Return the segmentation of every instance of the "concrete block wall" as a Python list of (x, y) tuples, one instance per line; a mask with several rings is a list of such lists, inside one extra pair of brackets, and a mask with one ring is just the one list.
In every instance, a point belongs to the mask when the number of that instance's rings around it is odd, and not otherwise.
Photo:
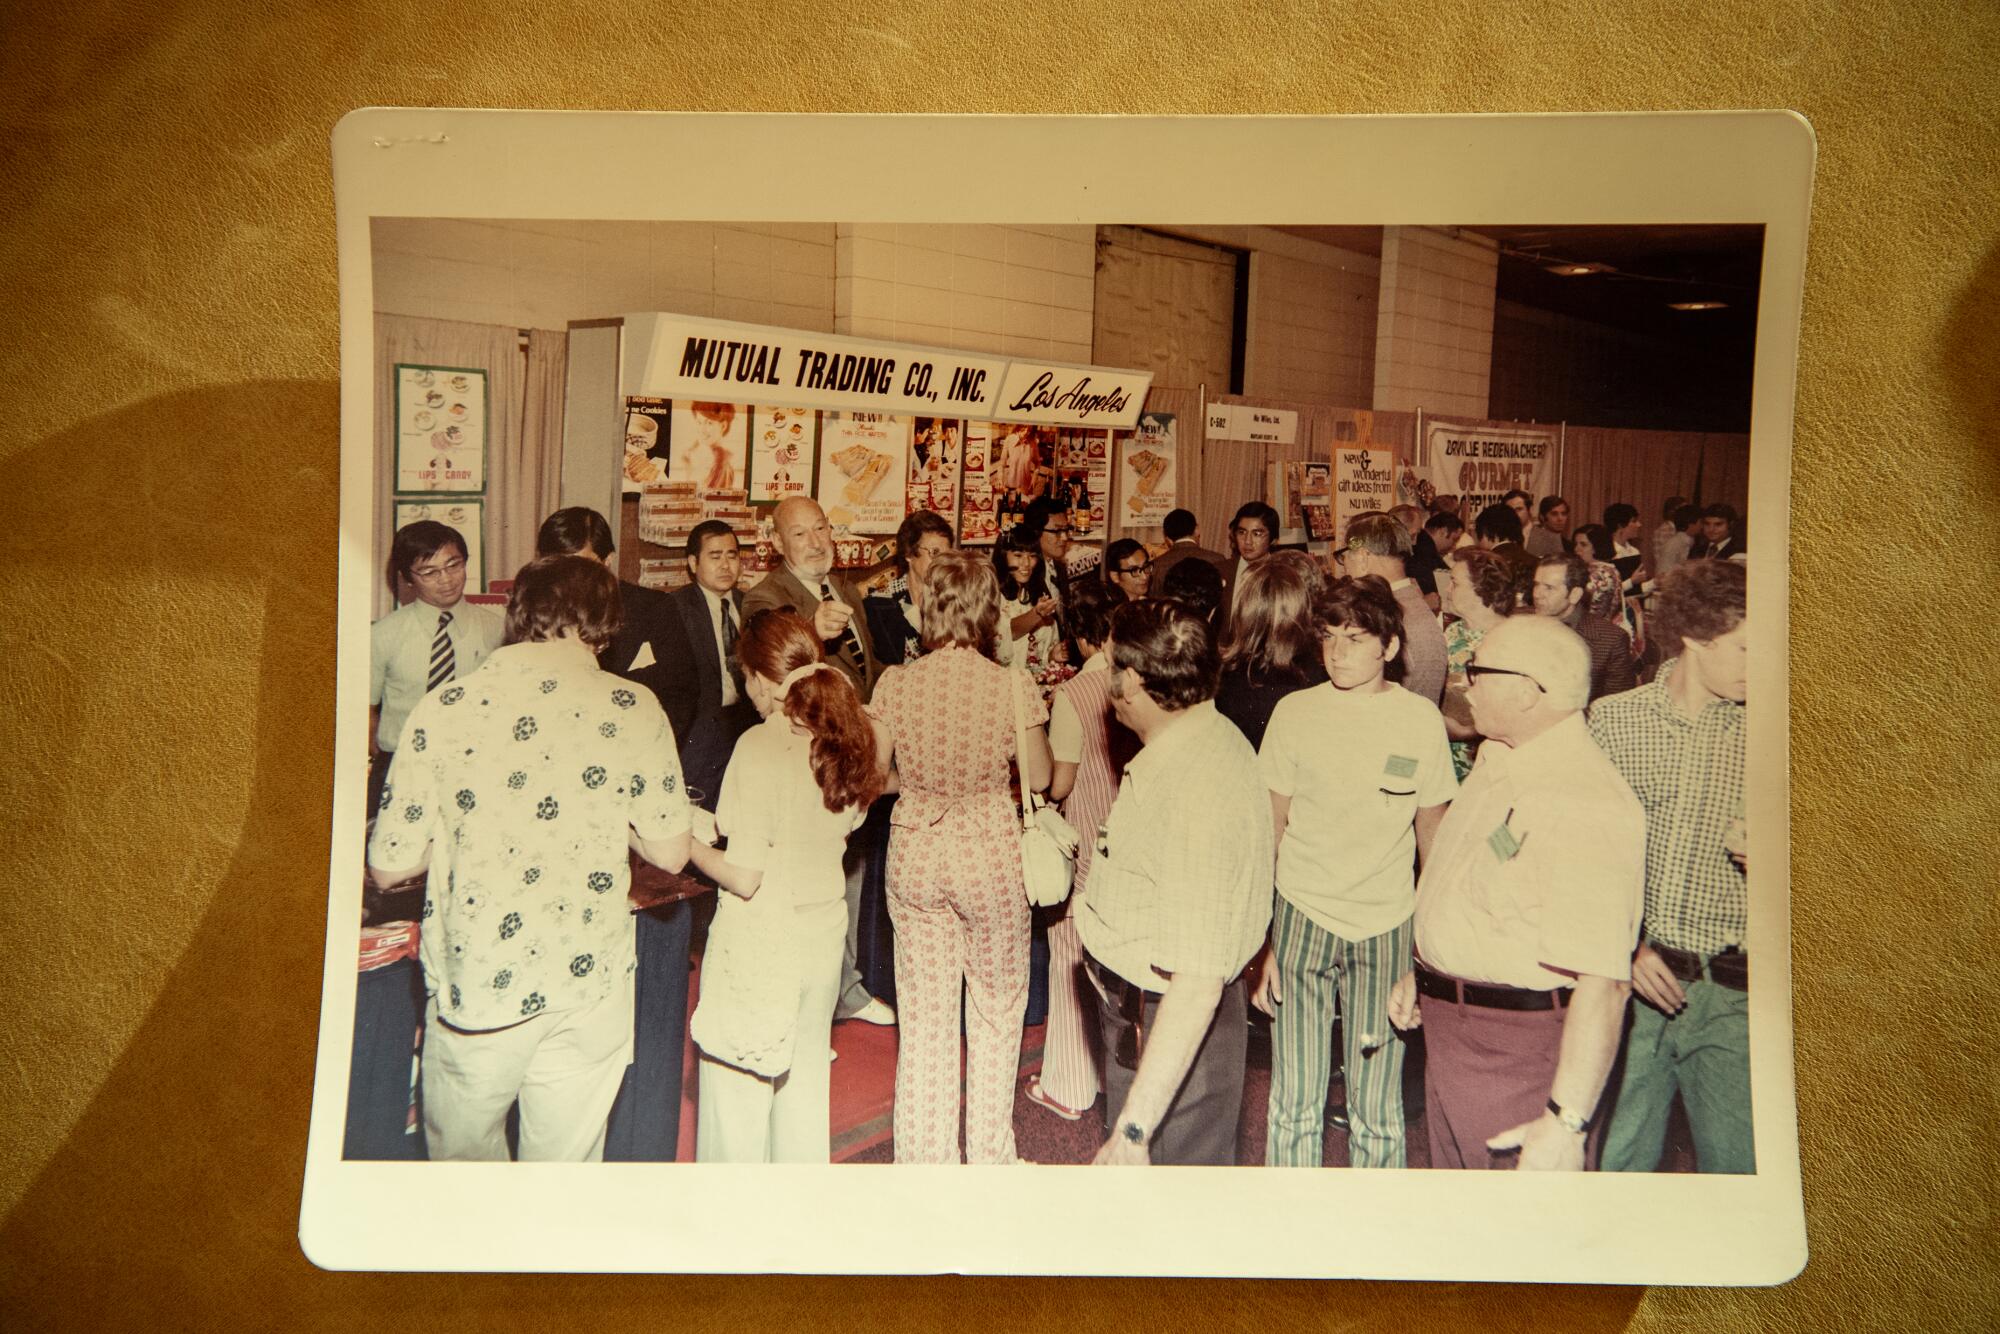
[(835, 245), (834, 333), (1083, 364), (1091, 361), (1095, 260), (1094, 226), (907, 224), (838, 224)]
[(375, 223), (374, 308), (385, 313), (559, 330), (573, 320), (606, 318), (630, 312), (659, 310), (830, 333), (833, 321), (835, 228), (830, 224), (411, 219), (378, 219)]
[(1498, 256), (1497, 244), (1483, 237), (1423, 227), (1384, 227), (1374, 365), (1373, 406), (1380, 410), (1413, 411), (1482, 419), (1488, 416), (1493, 325)]

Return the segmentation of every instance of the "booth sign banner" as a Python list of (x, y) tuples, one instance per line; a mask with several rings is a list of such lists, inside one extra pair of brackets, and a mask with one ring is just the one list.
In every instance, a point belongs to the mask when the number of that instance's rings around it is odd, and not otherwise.
[(1020, 361), (965, 352), (659, 313), (626, 315), (621, 358), (625, 394), (724, 402), (793, 405), (825, 410), (1104, 427), (1132, 427), (1152, 380), (1150, 372)]
[(1395, 505), (1396, 453), (1388, 449), (1362, 448), (1337, 448), (1333, 460), (1333, 517), (1336, 533), (1344, 532), (1348, 521), (1360, 514), (1389, 510)]
[(1211, 404), (1206, 411), (1207, 436), (1212, 439), (1240, 441), (1256, 444), (1290, 445), (1296, 443), (1298, 430), (1298, 412), (1240, 404)]
[(1482, 508), (1499, 503), (1511, 489), (1528, 493), (1531, 504), (1557, 488), (1557, 432), (1535, 427), (1467, 425), (1441, 420), (1426, 420), (1417, 461), (1400, 477), (1402, 500), (1425, 507), (1436, 494), (1458, 494), (1461, 514), (1469, 522)]

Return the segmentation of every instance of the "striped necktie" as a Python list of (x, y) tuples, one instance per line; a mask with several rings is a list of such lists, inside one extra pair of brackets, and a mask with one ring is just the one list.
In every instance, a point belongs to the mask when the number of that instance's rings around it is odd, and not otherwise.
[[(851, 618), (840, 636), (831, 642), (836, 646), (836, 650), (847, 654), (856, 671), (866, 671), (866, 660)], [(822, 579), (821, 590), (823, 599), (827, 601), (838, 601), (829, 580)]]
[(743, 679), (736, 655), (736, 650), (739, 637), (739, 630), (731, 596), (726, 595), (721, 598), (722, 622), (721, 645), (725, 666), (739, 695), (743, 688)]
[(444, 610), (440, 615), (431, 650), (427, 690), (432, 690), (453, 679), (455, 672), (455, 654), (448, 633), (448, 628), (454, 613)]

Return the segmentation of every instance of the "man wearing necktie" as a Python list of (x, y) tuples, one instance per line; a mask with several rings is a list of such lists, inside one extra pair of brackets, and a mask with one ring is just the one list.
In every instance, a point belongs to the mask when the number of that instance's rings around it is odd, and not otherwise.
[[(817, 501), (796, 496), (779, 503), (773, 517), (774, 539), (783, 562), (744, 595), (742, 611), (746, 619), (765, 609), (788, 609), (813, 621), (830, 664), (850, 676), (865, 704), (881, 669), (863, 628), (863, 595), (854, 582), (833, 569), (834, 550), (831, 526)], [(864, 860), (880, 850), (858, 836), (848, 841), (848, 933), (836, 1019), (857, 1018), (876, 1024), (894, 1023), (894, 1011), (866, 991), (855, 961)]]
[(373, 624), (371, 631), (370, 705), (374, 711), (367, 813), (372, 817), (379, 802), (382, 782), (410, 711), (427, 692), (470, 674), (504, 638), (502, 619), (494, 610), (464, 601), (467, 579), (467, 547), (458, 531), (440, 522), (425, 520), (407, 525), (396, 533), (390, 555), (390, 587), (400, 599), (411, 589), (415, 597)]

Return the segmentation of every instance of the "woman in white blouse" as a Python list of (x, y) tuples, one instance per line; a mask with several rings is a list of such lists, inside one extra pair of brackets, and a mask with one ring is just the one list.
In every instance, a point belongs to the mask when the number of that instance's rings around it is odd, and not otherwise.
[(848, 679), (825, 663), (818, 635), (810, 623), (790, 612), (771, 610), (750, 617), (736, 645), (747, 694), (765, 720), (740, 738), (723, 780), (716, 816), (716, 830), (730, 840), (726, 851), (696, 843), (692, 859), (723, 888), (702, 964), (700, 998), (689, 1027), (700, 1051), (697, 1161), (823, 1163), (829, 1162), (830, 1032), (839, 986), (846, 921), (842, 860), (847, 838), (883, 787), (878, 734)]

